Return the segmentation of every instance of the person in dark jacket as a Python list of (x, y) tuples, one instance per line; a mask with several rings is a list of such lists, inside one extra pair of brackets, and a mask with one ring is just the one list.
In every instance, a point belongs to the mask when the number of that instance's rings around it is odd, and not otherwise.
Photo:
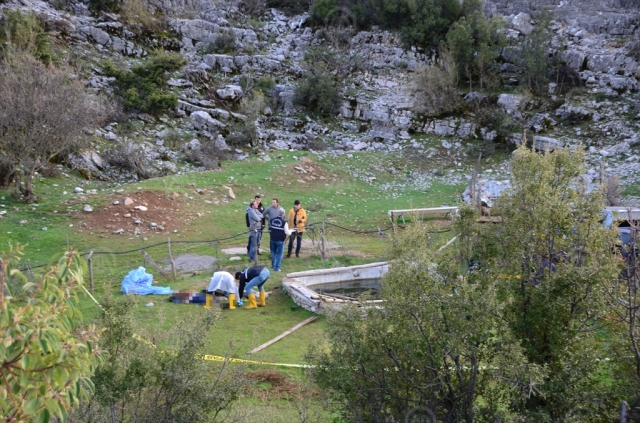
[(284, 245), (286, 237), (294, 232), (288, 228), (288, 223), (284, 220), (285, 212), (283, 208), (278, 216), (271, 219), (269, 224), (270, 242), (270, 248), (272, 269), (275, 271), (281, 271), (280, 266), (284, 252)]
[[(257, 201), (257, 212), (264, 213), (265, 209), (261, 202), (261, 194), (256, 194), (253, 201), (254, 202), (250, 203), (246, 210), (245, 218), (246, 222), (247, 229), (250, 230), (251, 222), (250, 223), (249, 213), (252, 207), (252, 204)], [(264, 215), (261, 219), (261, 224), (259, 230), (257, 234), (257, 254), (261, 256), (260, 249), (260, 245), (262, 236), (262, 232), (265, 226), (265, 220)], [(247, 246), (247, 253), (251, 258), (250, 252), (252, 241), (251, 235), (250, 234)]]
[[(235, 279), (239, 280), (239, 289), (240, 295), (246, 295), (249, 301), (249, 305), (245, 306), (246, 309), (252, 309), (266, 306), (266, 293), (264, 285), (270, 276), (269, 270), (264, 266), (252, 266), (240, 272), (236, 272)], [(256, 285), (259, 290), (259, 302), (257, 302), (256, 297), (252, 290)]]

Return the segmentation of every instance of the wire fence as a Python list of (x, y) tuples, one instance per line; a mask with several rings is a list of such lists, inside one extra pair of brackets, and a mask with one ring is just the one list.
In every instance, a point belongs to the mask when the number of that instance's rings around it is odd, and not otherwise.
[[(121, 280), (123, 276), (121, 273), (123, 268), (152, 267), (156, 273), (168, 280), (175, 280), (180, 275), (208, 270), (214, 271), (221, 270), (221, 261), (217, 259), (222, 255), (222, 250), (233, 247), (237, 248), (239, 241), (244, 247), (251, 231), (245, 231), (227, 236), (202, 240), (178, 240), (169, 238), (165, 241), (146, 244), (145, 237), (140, 237), (141, 247), (124, 250), (103, 248), (96, 250), (85, 248), (85, 252), (80, 255), (88, 260), (90, 289), (93, 293), (94, 279), (105, 280)], [(393, 224), (386, 227), (370, 230), (352, 229), (330, 222), (316, 222), (305, 225), (307, 236), (311, 243), (311, 254), (316, 254), (324, 260), (334, 259), (338, 256), (349, 256), (354, 252), (348, 247), (345, 233), (364, 236), (387, 237), (388, 232), (404, 226)], [(21, 270), (29, 276), (33, 276), (33, 270), (48, 267), (48, 263), (33, 266), (28, 262)], [(431, 233), (442, 233), (451, 231), (450, 228)], [(267, 233), (265, 228), (263, 235)], [(261, 249), (264, 250), (264, 243)], [(309, 250), (308, 243), (306, 249)]]

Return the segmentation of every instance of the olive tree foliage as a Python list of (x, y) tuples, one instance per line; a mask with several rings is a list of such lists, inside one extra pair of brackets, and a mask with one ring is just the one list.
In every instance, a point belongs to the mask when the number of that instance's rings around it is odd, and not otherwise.
[[(454, 422), (493, 422), (502, 417), (508, 407), (527, 399), (545, 375), (543, 367), (526, 363), (524, 352), (512, 335), (507, 324), (495, 315), (507, 305), (498, 301), (495, 281), (461, 271), (461, 259), (468, 253), (467, 240), (472, 234), (468, 232), (461, 236), (451, 248), (438, 252), (430, 239), (429, 228), (419, 223), (408, 232), (397, 236), (389, 253), (392, 257), (389, 271), (382, 280), (383, 308), (351, 308), (328, 316), (327, 348), (312, 348), (308, 354), (309, 361), (317, 366), (311, 373), (315, 382), (333, 392), (344, 419), (350, 422), (375, 422), (402, 421), (415, 412), (431, 421)], [(466, 212), (464, 219), (459, 222), (460, 229), (471, 228), (466, 222), (474, 217), (472, 212)]]
[[(77, 305), (77, 293), (83, 282), (83, 276), (86, 266), (76, 251), (67, 251), (35, 282), (29, 282), (17, 267), (23, 249), (19, 246), (0, 256), (0, 414), (6, 423), (31, 422), (47, 422), (54, 417), (65, 422), (68, 412), (93, 391), (93, 383), (89, 380), (101, 358), (96, 345), (98, 333), (93, 326), (81, 325), (82, 316)], [(11, 291), (5, 297), (6, 283), (11, 277), (23, 280), (27, 300), (15, 301)]]
[(540, 391), (517, 410), (532, 421), (604, 421), (613, 417), (621, 399), (614, 386), (607, 382), (607, 374), (613, 371), (614, 365), (605, 360), (609, 354), (603, 333), (608, 327), (606, 318), (608, 314), (605, 292), (606, 283), (619, 277), (618, 261), (614, 251), (616, 232), (601, 227), (601, 211), (605, 204), (602, 186), (589, 191), (582, 177), (585, 171), (583, 150), (558, 149), (553, 152), (540, 153), (526, 147), (525, 142), (515, 151), (510, 164), (512, 175), (510, 190), (498, 199), (492, 213), (502, 216), (502, 224), (480, 229), (474, 257), (490, 276), (500, 281), (497, 295), (508, 305), (498, 314), (509, 326), (513, 335), (522, 345), (528, 362), (545, 368), (548, 373), (543, 383), (536, 389)]
[(8, 163), (20, 169), (24, 176), (24, 184), (18, 183), (21, 192), (25, 200), (34, 201), (33, 177), (38, 170), (56, 156), (70, 149), (85, 145), (87, 136), (85, 129), (102, 123), (108, 114), (108, 106), (97, 98), (87, 95), (82, 81), (70, 77), (70, 70), (63, 67), (47, 66), (29, 54), (14, 54), (0, 62), (0, 155), (3, 162)]
[[(511, 188), (496, 201), (492, 214), (502, 217), (501, 224), (479, 224), (473, 209), (462, 207), (453, 227), (454, 242), (443, 250), (437, 249), (428, 230), (419, 223), (394, 238), (390, 254), (389, 271), (384, 278), (380, 308), (352, 309), (329, 316), (328, 348), (311, 350), (309, 360), (318, 366), (311, 374), (319, 386), (331, 389), (347, 422), (401, 421), (407, 410), (419, 410), (433, 421), (607, 422), (615, 419), (622, 399), (637, 400), (638, 361), (631, 362), (638, 331), (630, 322), (638, 323), (631, 295), (637, 276), (620, 278), (620, 261), (615, 249), (616, 231), (601, 227), (604, 193), (601, 186), (589, 191), (584, 182), (584, 151), (567, 149), (543, 153), (531, 150), (524, 141), (511, 158)], [(612, 296), (617, 296), (617, 313), (627, 326), (612, 320)], [(625, 327), (626, 339), (619, 335)]]
[[(242, 376), (243, 369), (238, 367), (229, 368), (227, 363), (214, 363), (202, 360), (211, 333), (220, 316), (219, 310), (198, 309), (196, 314), (179, 320), (168, 330), (163, 333), (150, 334), (148, 330), (137, 332), (133, 320), (133, 313), (136, 300), (131, 296), (116, 298), (107, 293), (102, 300), (102, 312), (99, 320), (103, 329), (100, 346), (105, 352), (105, 360), (97, 369), (92, 379), (96, 392), (69, 417), (71, 422), (119, 423), (124, 422), (212, 422), (229, 421), (233, 413), (231, 406), (238, 398), (247, 385), (247, 379)], [(145, 338), (138, 336), (136, 332), (144, 334)], [(151, 343), (150, 339), (154, 340), (158, 345)]]
[[(630, 235), (630, 244), (620, 246), (622, 257), (622, 269), (618, 278), (609, 279), (606, 289), (608, 299), (612, 312), (610, 316), (620, 323), (618, 330), (612, 338), (617, 349), (618, 361), (624, 364), (620, 371), (617, 383), (626, 387), (628, 395), (626, 399), (629, 403), (631, 421), (636, 421), (640, 416), (640, 268), (640, 247), (638, 243), (640, 236), (640, 226), (635, 222), (629, 227)], [(630, 217), (623, 212), (619, 217), (625, 219)]]

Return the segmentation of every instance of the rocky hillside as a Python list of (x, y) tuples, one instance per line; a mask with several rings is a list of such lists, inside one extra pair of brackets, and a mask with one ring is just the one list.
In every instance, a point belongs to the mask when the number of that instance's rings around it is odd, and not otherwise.
[[(547, 97), (533, 96), (521, 87), (517, 63), (518, 50), (505, 46), (499, 59), (504, 92), (479, 93), (472, 89), (460, 94), (465, 104), (456, 115), (430, 117), (424, 114), (416, 79), (418, 71), (436, 60), (435, 51), (403, 47), (398, 35), (377, 29), (350, 32), (346, 42), (335, 41), (327, 32), (308, 25), (308, 14), (288, 16), (276, 9), (268, 9), (259, 21), (245, 17), (233, 2), (191, 2), (168, 0), (154, 3), (167, 19), (168, 30), (160, 36), (136, 31), (121, 15), (110, 13), (92, 14), (85, 3), (72, 3), (59, 11), (50, 2), (34, 0), (11, 0), (0, 5), (1, 9), (33, 10), (51, 31), (74, 52), (90, 90), (112, 93), (115, 79), (104, 74), (98, 63), (106, 58), (129, 68), (158, 48), (180, 52), (188, 64), (170, 77), (169, 86), (179, 96), (178, 107), (165, 115), (131, 114), (96, 131), (93, 149), (71, 156), (68, 163), (94, 176), (125, 180), (184, 171), (207, 165), (206, 160), (196, 160), (212, 148), (238, 160), (247, 154), (286, 149), (327, 149), (332, 154), (368, 150), (398, 151), (408, 147), (420, 148), (420, 136), (440, 137), (450, 155), (463, 154), (458, 147), (474, 139), (487, 143), (520, 141), (524, 127), (540, 149), (562, 145), (583, 146), (588, 150), (589, 178), (599, 177), (602, 167), (608, 176), (618, 175), (625, 187), (633, 187), (640, 176), (639, 136), (640, 100), (637, 95), (640, 72), (638, 36), (639, 12), (636, 2), (624, 0), (508, 0), (485, 1), (485, 15), (504, 15), (506, 36), (513, 41), (531, 34), (538, 23), (533, 17), (545, 6), (554, 11), (552, 26), (554, 35), (548, 54), (561, 60), (580, 79), (579, 87), (564, 91), (551, 82)], [(306, 54), (320, 46), (337, 57), (332, 74), (340, 83), (341, 106), (337, 115), (329, 119), (313, 119), (293, 102), (295, 86), (308, 71), (303, 62)], [(242, 101), (248, 81), (259, 81), (262, 76), (274, 81), (257, 111)], [(210, 52), (208, 45), (233, 33), (231, 44), (225, 53)], [(136, 157), (136, 167), (122, 168), (121, 161), (113, 160), (114, 150), (129, 158)], [(503, 165), (485, 169), (485, 176), (506, 171)], [(490, 116), (500, 116), (512, 124), (502, 126)], [(249, 122), (254, 131), (250, 136), (240, 136)]]

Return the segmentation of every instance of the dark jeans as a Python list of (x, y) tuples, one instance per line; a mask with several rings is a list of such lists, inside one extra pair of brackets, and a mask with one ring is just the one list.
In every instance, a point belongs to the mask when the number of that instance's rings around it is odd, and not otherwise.
[(291, 234), (290, 238), (289, 239), (288, 250), (288, 254), (286, 255), (290, 256), (293, 248), (294, 239), (297, 239), (296, 249), (295, 252), (296, 256), (298, 256), (300, 251), (303, 233), (304, 232), (296, 232), (295, 234)]

